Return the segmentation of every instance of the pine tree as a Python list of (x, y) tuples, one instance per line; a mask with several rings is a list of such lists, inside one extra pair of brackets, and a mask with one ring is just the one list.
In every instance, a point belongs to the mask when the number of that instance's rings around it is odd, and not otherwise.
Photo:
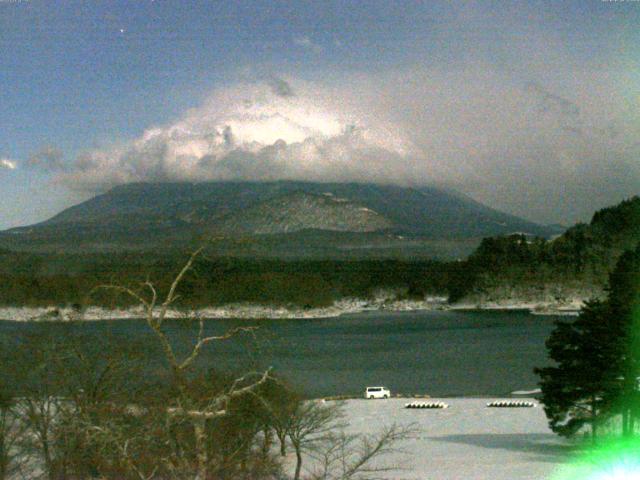
[(640, 375), (640, 245), (636, 250), (627, 252), (621, 256), (609, 279), (609, 294), (606, 301), (591, 301), (584, 306), (576, 320), (571, 322), (559, 321), (546, 344), (550, 358), (555, 362), (554, 366), (536, 369), (536, 373), (541, 377), (542, 401), (552, 430), (562, 435), (571, 436), (587, 424), (591, 425), (592, 435), (595, 440), (598, 424), (616, 414), (622, 414), (622, 435), (633, 435), (634, 422), (640, 413), (637, 379)]
[(559, 321), (546, 344), (550, 357), (557, 365), (535, 370), (541, 378), (542, 400), (552, 431), (564, 436), (571, 436), (587, 424), (591, 426), (592, 435), (595, 440), (598, 424), (608, 416), (607, 401), (612, 396), (607, 393), (616, 385), (615, 375), (609, 367), (616, 352), (608, 348), (612, 340), (608, 325), (607, 304), (597, 301), (593, 301), (586, 304), (578, 318), (574, 322)]
[(622, 416), (622, 432), (625, 437), (633, 434), (635, 419), (640, 413), (639, 408), (640, 396), (638, 390), (638, 380), (640, 376), (640, 245), (633, 251), (627, 251), (621, 256), (609, 278), (609, 296), (608, 300), (609, 316), (614, 319), (613, 326), (615, 333), (620, 340), (617, 345), (618, 362), (617, 366), (621, 387), (617, 393), (612, 399), (618, 411)]

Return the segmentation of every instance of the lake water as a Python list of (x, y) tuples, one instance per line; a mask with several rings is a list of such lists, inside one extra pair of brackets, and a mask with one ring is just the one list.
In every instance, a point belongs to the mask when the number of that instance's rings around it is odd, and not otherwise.
[[(492, 312), (428, 311), (424, 312), (367, 312), (328, 319), (292, 320), (210, 320), (206, 322), (205, 334), (218, 334), (237, 325), (259, 325), (255, 338), (248, 336), (214, 344), (204, 350), (199, 363), (201, 367), (233, 370), (239, 372), (252, 368), (260, 369), (271, 366), (305, 394), (316, 396), (362, 393), (366, 385), (385, 385), (394, 392), (409, 394), (425, 393), (434, 396), (500, 396), (515, 390), (536, 388), (537, 378), (532, 371), (534, 367), (548, 364), (544, 342), (553, 328), (553, 322), (558, 317), (536, 316), (520, 311)], [(111, 321), (76, 323), (34, 323), (0, 322), (0, 335), (15, 339), (22, 333), (46, 330), (60, 336), (95, 335), (117, 343), (138, 341), (150, 356), (158, 354), (155, 340), (142, 320)], [(178, 350), (185, 351), (197, 332), (197, 325), (181, 321), (166, 321), (167, 332)]]

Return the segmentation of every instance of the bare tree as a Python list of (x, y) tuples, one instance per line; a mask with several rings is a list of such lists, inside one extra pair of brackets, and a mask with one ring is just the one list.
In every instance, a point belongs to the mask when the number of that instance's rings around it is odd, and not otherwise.
[(412, 437), (417, 431), (414, 425), (402, 426), (392, 425), (384, 428), (380, 433), (373, 435), (359, 435), (346, 433), (347, 423), (344, 423), (343, 404), (335, 402), (329, 403), (315, 401), (298, 401), (293, 409), (288, 412), (288, 418), (279, 420), (295, 452), (296, 459), (293, 480), (301, 480), (302, 476), (303, 461), (306, 456), (310, 461), (308, 480), (356, 480), (373, 479), (386, 472), (398, 470), (398, 465), (387, 465), (380, 463), (381, 457), (397, 451), (398, 442)]
[(144, 292), (137, 291), (131, 288), (119, 285), (100, 285), (95, 289), (104, 289), (126, 294), (139, 303), (143, 307), (146, 323), (160, 344), (178, 390), (172, 405), (166, 410), (169, 416), (178, 420), (185, 419), (189, 421), (193, 431), (196, 460), (196, 480), (205, 480), (207, 476), (209, 460), (206, 431), (207, 422), (211, 422), (226, 416), (232, 401), (254, 392), (272, 378), (270, 368), (264, 372), (252, 372), (233, 381), (229, 388), (205, 399), (195, 398), (189, 391), (189, 371), (205, 346), (211, 343), (230, 339), (240, 334), (254, 332), (257, 327), (239, 327), (232, 329), (221, 335), (204, 336), (204, 319), (198, 318), (199, 330), (194, 344), (189, 352), (180, 359), (163, 328), (169, 310), (179, 297), (177, 290), (184, 277), (192, 269), (194, 262), (204, 249), (200, 248), (193, 253), (174, 279), (162, 301), (155, 285), (148, 280), (142, 285)]
[(287, 434), (289, 438), (296, 455), (296, 463), (294, 476), (294, 480), (299, 480), (301, 475), (303, 459), (303, 453), (314, 450), (319, 443), (326, 442), (332, 431), (345, 426), (336, 423), (342, 416), (340, 404), (332, 404), (328, 405), (315, 401), (310, 401), (306, 402), (299, 402), (296, 408), (293, 412), (288, 423)]
[(15, 363), (20, 371), (18, 375), (23, 386), (23, 394), (18, 406), (25, 429), (25, 434), (21, 443), (24, 451), (34, 454), (35, 458), (39, 459), (44, 476), (50, 480), (58, 478), (58, 466), (55, 434), (54, 430), (56, 418), (65, 407), (56, 384), (56, 366), (53, 358), (59, 354), (60, 343), (48, 336), (33, 335), (26, 338), (23, 346), (17, 352)]
[(273, 432), (278, 440), (279, 444), (279, 453), (281, 457), (286, 456), (288, 434), (292, 427), (298, 417), (303, 399), (283, 382), (279, 382), (270, 384), (268, 389), (258, 399), (265, 412), (266, 416), (264, 420), (264, 429), (265, 443), (270, 443), (269, 439)]
[(61, 337), (58, 330), (50, 331), (25, 335), (13, 353), (14, 376), (15, 388), (20, 388), (20, 398), (15, 409), (19, 416), (23, 435), (19, 442), (22, 458), (31, 455), (29, 478), (35, 478), (36, 470), (42, 471), (38, 475), (51, 479), (66, 478), (84, 478), (96, 472), (102, 453), (96, 450), (87, 437), (86, 424), (96, 425), (106, 417), (106, 412), (113, 408), (114, 403), (127, 397), (126, 379), (135, 374), (134, 357), (131, 350), (118, 346), (108, 349), (109, 339), (80, 336)]
[(24, 432), (24, 426), (20, 419), (20, 415), (17, 405), (17, 401), (12, 394), (8, 392), (4, 386), (0, 384), (0, 480), (5, 480), (16, 477), (21, 471), (26, 459), (20, 445), (20, 440)]
[(157, 430), (158, 418), (153, 418), (158, 414), (157, 410), (149, 409), (125, 408), (109, 413), (105, 420), (96, 424), (84, 423), (85, 437), (90, 444), (102, 452), (104, 464), (102, 477), (107, 478), (133, 478), (137, 480), (152, 480), (164, 467), (162, 460), (165, 456), (166, 450), (164, 432)]
[(404, 426), (392, 425), (384, 428), (380, 433), (372, 435), (362, 435), (348, 434), (343, 430), (326, 437), (321, 447), (312, 452), (316, 466), (308, 480), (370, 480), (381, 478), (382, 474), (399, 471), (400, 467), (396, 464), (390, 464), (382, 463), (383, 457), (389, 454), (399, 452), (397, 445), (398, 442), (412, 438), (417, 431), (414, 425)]

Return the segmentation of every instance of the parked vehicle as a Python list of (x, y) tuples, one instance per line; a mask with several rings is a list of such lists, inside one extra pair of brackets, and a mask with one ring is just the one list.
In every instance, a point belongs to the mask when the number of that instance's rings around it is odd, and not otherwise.
[(366, 387), (365, 394), (365, 398), (370, 399), (388, 399), (391, 395), (390, 390), (385, 387), (378, 386), (376, 387)]

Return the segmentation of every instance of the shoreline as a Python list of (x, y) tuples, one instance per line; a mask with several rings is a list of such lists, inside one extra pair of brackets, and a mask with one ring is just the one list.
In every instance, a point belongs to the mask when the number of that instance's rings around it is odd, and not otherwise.
[(392, 393), (391, 397), (387, 399), (371, 399), (365, 398), (363, 394), (357, 395), (333, 395), (310, 398), (308, 400), (340, 401), (353, 400), (361, 400), (369, 402), (378, 400), (382, 401), (396, 399), (404, 400), (435, 399), (464, 399), (487, 400), (533, 400), (538, 401), (541, 394), (539, 389), (533, 390), (517, 390), (510, 393), (478, 395), (480, 394), (460, 395), (438, 395), (422, 394)]
[[(554, 316), (561, 315), (576, 316), (583, 302), (583, 299), (574, 299), (570, 302), (558, 304), (528, 302), (482, 303), (476, 304), (470, 303), (448, 304), (445, 297), (429, 297), (423, 300), (376, 300), (346, 299), (338, 301), (329, 307), (309, 308), (274, 307), (251, 304), (233, 304), (216, 307), (209, 307), (193, 310), (169, 309), (166, 319), (201, 318), (208, 320), (223, 319), (271, 320), (282, 319), (317, 319), (336, 318), (344, 315), (373, 312), (467, 311), (527, 311), (534, 315)], [(140, 319), (145, 317), (144, 312), (140, 307), (121, 309), (107, 309), (100, 307), (89, 307), (81, 311), (68, 307), (51, 307), (0, 307), (0, 321), (29, 322), (49, 322), (98, 321)]]

